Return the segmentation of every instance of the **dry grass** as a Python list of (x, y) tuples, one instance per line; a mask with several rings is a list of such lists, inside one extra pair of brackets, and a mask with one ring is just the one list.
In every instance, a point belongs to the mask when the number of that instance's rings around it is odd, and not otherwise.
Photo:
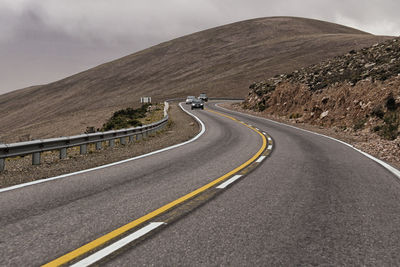
[(35, 138), (42, 138), (83, 133), (87, 126), (100, 127), (109, 116), (116, 110), (130, 106), (138, 106), (140, 96), (151, 96), (154, 101), (162, 101), (168, 98), (181, 97), (188, 95), (197, 95), (202, 91), (213, 97), (245, 97), (248, 93), (248, 87), (251, 83), (278, 74), (292, 71), (299, 68), (348, 51), (373, 44), (386, 38), (374, 36), (360, 31), (339, 25), (315, 20), (285, 17), (274, 17), (245, 21), (219, 27), (196, 33), (172, 40), (47, 85), (33, 87), (13, 92), (0, 96), (0, 141), (7, 142), (18, 141), (19, 135), (30, 134)]
[(137, 119), (144, 125), (145, 124), (150, 124), (161, 120), (164, 116), (164, 104), (162, 104), (158, 103), (158, 104), (153, 105), (150, 112), (147, 113), (145, 118), (141, 118)]

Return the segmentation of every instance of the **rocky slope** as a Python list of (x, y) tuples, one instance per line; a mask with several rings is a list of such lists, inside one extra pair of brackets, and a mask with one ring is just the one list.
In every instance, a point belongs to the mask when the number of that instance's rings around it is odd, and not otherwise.
[(356, 85), (358, 81), (384, 81), (391, 77), (396, 76), (400, 73), (400, 39), (394, 39), (383, 43), (373, 45), (372, 47), (364, 48), (358, 51), (352, 50), (344, 56), (338, 56), (332, 59), (326, 60), (321, 63), (297, 70), (291, 73), (287, 74), (278, 75), (270, 79), (266, 82), (251, 84), (250, 89), (254, 89), (258, 95), (264, 94), (275, 89), (277, 85), (283, 82), (298, 83), (304, 84), (312, 91), (317, 91), (332, 85), (337, 85), (343, 82), (347, 82), (352, 86)]
[(213, 97), (244, 97), (247, 93), (246, 87), (253, 81), (294, 70), (336, 55), (342, 54), (350, 50), (365, 47), (388, 38), (376, 36), (347, 27), (322, 21), (299, 18), (281, 17), (255, 19), (231, 24), (184, 36), (158, 45), (50, 84), (28, 88), (0, 96), (0, 142), (9, 142), (18, 141), (20, 136), (29, 134), (33, 138), (42, 138), (83, 133), (87, 126), (101, 127), (104, 122), (114, 111), (128, 107), (137, 107), (141, 96), (150, 96), (157, 102), (170, 98), (197, 95), (202, 91)]
[(385, 151), (381, 158), (391, 158), (400, 167), (400, 136), (399, 132), (400, 118), (400, 38), (396, 38), (359, 50), (351, 50), (347, 54), (329, 59), (317, 64), (288, 73), (276, 76), (265, 81), (256, 83), (250, 85), (250, 92), (242, 106), (244, 108), (259, 112), (297, 123), (306, 123), (332, 129), (336, 132), (341, 132), (353, 139), (359, 139), (360, 147), (374, 154)]
[(353, 50), (343, 56), (339, 56), (321, 63), (297, 70), (291, 73), (280, 75), (263, 82), (251, 84), (251, 91), (244, 104), (248, 108), (288, 116), (299, 121), (313, 122), (322, 125), (334, 125), (346, 129), (360, 130), (366, 127), (379, 133), (383, 138), (393, 140), (397, 138), (400, 114), (400, 39), (394, 39), (357, 51)]

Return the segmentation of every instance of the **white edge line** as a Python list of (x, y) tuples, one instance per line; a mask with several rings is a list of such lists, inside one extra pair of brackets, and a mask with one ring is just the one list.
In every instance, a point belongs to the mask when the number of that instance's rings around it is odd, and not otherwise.
[(268, 141), (272, 141), (271, 137), (268, 137)]
[(182, 107), (182, 103), (179, 103), (179, 105), (183, 111), (196, 119), (200, 123), (201, 127), (201, 131), (193, 138), (185, 142), (168, 147), (155, 151), (135, 157), (120, 161), (100, 166), (71, 173), (65, 174), (58, 176), (52, 177), (30, 182), (12, 186), (0, 189), (0, 193), (17, 189), (33, 185), (51, 181), (71, 176), (101, 169), (117, 165), (146, 157), (163, 152), (169, 150), (185, 145), (192, 142), (196, 140), (203, 135), (206, 129), (204, 123), (196, 116), (187, 111)]
[(267, 156), (261, 156), (255, 161), (258, 163), (262, 162), (266, 157)]
[(234, 176), (223, 183), (216, 187), (218, 189), (223, 189), (227, 187), (227, 186), (243, 176), (244, 175), (236, 175)]
[(268, 145), (267, 150), (271, 150), (272, 149), (272, 145), (270, 145), (272, 144)]
[(338, 142), (351, 148), (376, 162), (381, 165), (388, 170), (393, 174), (399, 179), (400, 179), (400, 171), (392, 166), (381, 160), (365, 152), (360, 150), (349, 144), (343, 141), (336, 139), (332, 137), (321, 134), (307, 130), (303, 129), (290, 125), (278, 122), (265, 118), (252, 115), (243, 113), (240, 112), (227, 109), (216, 104), (217, 107), (222, 109), (228, 111), (255, 118), (265, 120), (276, 124), (281, 125), (299, 130), (313, 134), (327, 138), (334, 141)]
[(166, 223), (162, 222), (151, 222), (151, 223), (135, 232), (129, 235), (106, 247), (84, 259), (70, 266), (76, 267), (79, 267), (88, 266), (95, 263), (114, 252), (148, 233)]

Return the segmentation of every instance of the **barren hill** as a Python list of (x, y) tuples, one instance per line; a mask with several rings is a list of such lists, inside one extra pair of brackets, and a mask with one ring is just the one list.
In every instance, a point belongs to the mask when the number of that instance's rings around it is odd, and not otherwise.
[(376, 36), (347, 27), (317, 20), (287, 17), (273, 17), (243, 21), (195, 33), (163, 43), (50, 84), (23, 89), (0, 96), (0, 141), (5, 142), (17, 141), (21, 135), (29, 134), (35, 138), (41, 138), (82, 133), (89, 126), (99, 127), (113, 111), (123, 107), (138, 105), (138, 99), (142, 96), (151, 96), (156, 101), (189, 95), (197, 95), (201, 92), (206, 92), (212, 97), (245, 97), (248, 93), (248, 87), (252, 82), (269, 78), (277, 74), (288, 72), (352, 50), (371, 45), (388, 38)]

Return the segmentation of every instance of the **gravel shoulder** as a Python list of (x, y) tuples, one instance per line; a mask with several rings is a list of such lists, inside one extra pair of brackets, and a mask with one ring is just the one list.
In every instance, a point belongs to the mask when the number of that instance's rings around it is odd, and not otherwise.
[(115, 147), (104, 146), (102, 150), (96, 151), (93, 144), (88, 149), (88, 154), (84, 155), (79, 155), (79, 147), (68, 149), (68, 159), (59, 160), (59, 151), (51, 152), (42, 153), (42, 163), (38, 167), (31, 164), (32, 160), (31, 156), (7, 159), (5, 171), (0, 174), (0, 188), (51, 177), (91, 168), (141, 155), (189, 140), (199, 132), (199, 126), (194, 119), (182, 111), (177, 104), (171, 102), (169, 113), (170, 121), (165, 129), (149, 138), (124, 145), (119, 145), (117, 141)]
[(398, 169), (400, 169), (400, 137), (393, 141), (384, 140), (376, 134), (369, 131), (353, 132), (347, 132), (341, 131), (336, 128), (331, 128), (313, 125), (302, 122), (298, 122), (294, 119), (289, 119), (282, 116), (271, 115), (264, 112), (257, 112), (245, 109), (243, 109), (239, 104), (225, 103), (220, 106), (228, 109), (269, 119), (290, 125), (303, 129), (329, 136), (348, 143), (361, 150), (392, 165)]

